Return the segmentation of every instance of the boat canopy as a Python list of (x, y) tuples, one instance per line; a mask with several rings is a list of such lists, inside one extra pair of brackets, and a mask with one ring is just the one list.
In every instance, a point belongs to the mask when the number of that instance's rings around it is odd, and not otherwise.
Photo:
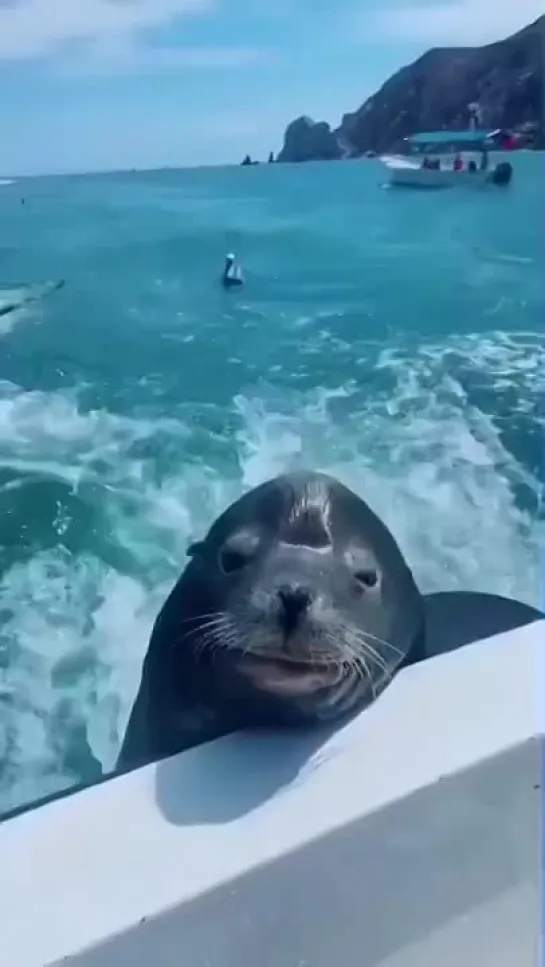
[(476, 149), (492, 147), (495, 139), (502, 133), (501, 129), (474, 129), (457, 131), (446, 130), (431, 132), (420, 132), (405, 138), (404, 141), (412, 147), (427, 147), (436, 146), (445, 147), (451, 145)]

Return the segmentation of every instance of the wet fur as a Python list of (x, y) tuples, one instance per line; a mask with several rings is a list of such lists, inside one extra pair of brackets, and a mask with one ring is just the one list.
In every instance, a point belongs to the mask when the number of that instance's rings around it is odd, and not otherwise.
[[(364, 707), (384, 688), (423, 634), (424, 618), (423, 603), (411, 573), (392, 535), (362, 499), (333, 479), (322, 474), (304, 473), (281, 476), (247, 493), (216, 519), (204, 541), (189, 548), (190, 561), (156, 621), (145, 660), (140, 689), (132, 711), (118, 764), (121, 770), (163, 758), (235, 729), (255, 725), (307, 724), (338, 719)], [(279, 590), (286, 584), (307, 587), (311, 601), (301, 620), (288, 635), (282, 630), (279, 614)], [(237, 554), (245, 560), (243, 566), (237, 566)]]

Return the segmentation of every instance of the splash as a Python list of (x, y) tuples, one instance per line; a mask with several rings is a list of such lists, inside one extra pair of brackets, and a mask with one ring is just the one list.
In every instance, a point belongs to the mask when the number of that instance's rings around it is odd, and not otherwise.
[(89, 776), (91, 756), (108, 768), (113, 766), (139, 676), (153, 620), (184, 563), (187, 543), (204, 533), (216, 514), (244, 490), (288, 468), (307, 466), (333, 473), (364, 496), (394, 531), (423, 589), (471, 588), (511, 595), (534, 604), (540, 602), (538, 506), (542, 484), (538, 473), (510, 450), (502, 420), (486, 409), (486, 393), (514, 392), (517, 400), (512, 419), (541, 420), (535, 401), (542, 374), (543, 347), (535, 337), (512, 339), (498, 333), (486, 339), (453, 339), (409, 351), (401, 346), (367, 351), (365, 369), (374, 379), (364, 387), (354, 379), (331, 389), (304, 390), (263, 383), (235, 396), (223, 436), (212, 447), (197, 418), (183, 409), (172, 418), (127, 416), (83, 407), (81, 391), (27, 392), (11, 383), (0, 384), (0, 510), (7, 523), (0, 561), (2, 624), (0, 643), (0, 809), (4, 809)]

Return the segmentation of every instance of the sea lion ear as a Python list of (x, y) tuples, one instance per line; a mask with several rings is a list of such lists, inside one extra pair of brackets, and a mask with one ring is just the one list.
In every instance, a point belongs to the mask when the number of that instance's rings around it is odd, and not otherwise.
[(203, 550), (204, 546), (204, 542), (194, 542), (189, 545), (186, 551), (186, 555), (191, 558), (192, 558), (199, 554)]

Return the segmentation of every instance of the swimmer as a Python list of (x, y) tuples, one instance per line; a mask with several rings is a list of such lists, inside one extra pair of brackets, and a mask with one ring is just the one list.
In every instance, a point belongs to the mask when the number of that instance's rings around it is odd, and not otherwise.
[(242, 286), (244, 281), (241, 269), (235, 259), (235, 255), (231, 253), (226, 255), (225, 265), (222, 277), (222, 284), (225, 289)]

